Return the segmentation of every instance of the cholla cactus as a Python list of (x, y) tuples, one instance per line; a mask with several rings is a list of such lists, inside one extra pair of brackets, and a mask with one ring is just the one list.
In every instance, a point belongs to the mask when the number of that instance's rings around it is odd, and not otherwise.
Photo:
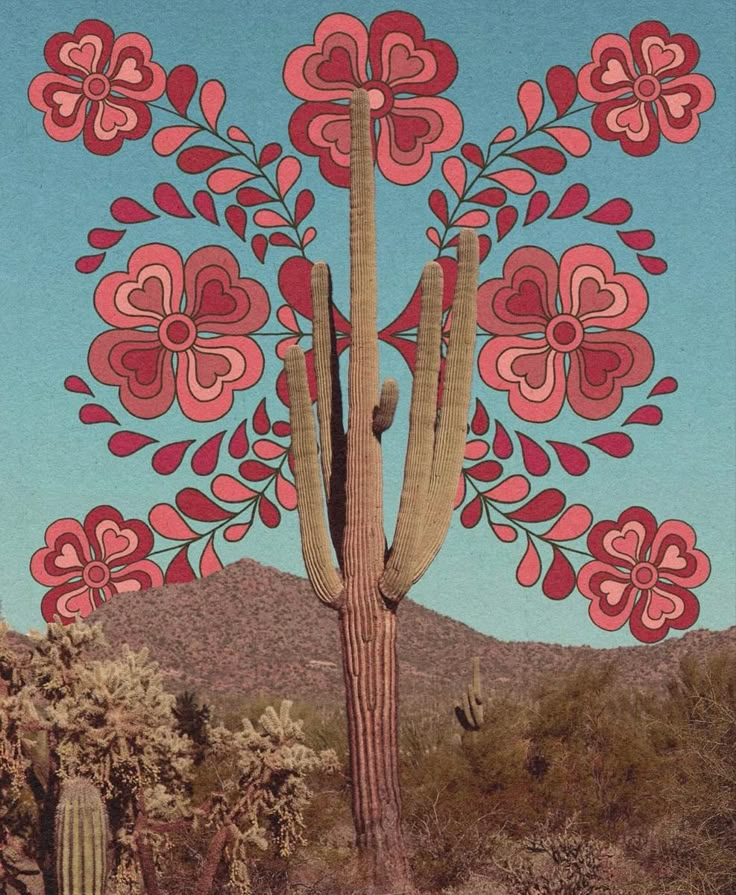
[[(342, 404), (327, 265), (321, 262), (312, 268), (312, 294), (319, 450), (311, 407), (304, 354), (296, 345), (285, 356), (302, 548), (308, 576), (319, 599), (339, 613), (345, 681), (356, 837), (367, 866), (366, 890), (413, 892), (401, 830), (398, 768), (396, 610), (412, 584), (424, 574), (440, 547), (449, 526), (464, 452), (475, 340), (478, 242), (473, 230), (461, 232), (458, 251), (459, 272), (454, 299), (441, 407), (437, 406), (442, 320), (442, 268), (434, 261), (425, 267), (422, 278), (422, 302), (410, 413), (409, 435), (399, 513), (391, 549), (387, 551), (383, 525), (381, 436), (391, 423), (398, 396), (396, 381), (386, 379), (379, 393), (375, 214), (370, 99), (364, 90), (355, 90), (350, 103), (350, 311), (352, 332), (349, 363), (347, 432), (343, 429)], [(322, 490), (325, 494), (329, 529), (325, 519)], [(339, 568), (333, 561), (330, 536)]]
[(97, 788), (87, 780), (80, 778), (71, 778), (63, 784), (57, 812), (55, 830), (56, 866), (59, 895), (104, 895), (107, 872), (107, 813)]
[(471, 663), (472, 673), (471, 680), (460, 702), (455, 706), (455, 714), (463, 729), (470, 732), (476, 732), (480, 730), (484, 721), (484, 704), (481, 686), (480, 665), (480, 657), (474, 657)]

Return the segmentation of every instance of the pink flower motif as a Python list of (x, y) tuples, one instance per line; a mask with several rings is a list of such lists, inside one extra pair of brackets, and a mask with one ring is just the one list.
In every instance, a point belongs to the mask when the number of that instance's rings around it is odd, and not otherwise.
[(539, 247), (527, 246), (515, 250), (506, 260), (502, 278), (485, 281), (479, 288), (478, 325), (497, 336), (484, 345), (479, 356), (479, 371), (484, 382), (493, 388), (509, 392), (509, 406), (520, 417), (531, 422), (545, 422), (558, 415), (566, 397), (575, 413), (589, 419), (601, 419), (613, 413), (621, 404), (623, 388), (640, 384), (652, 373), (653, 353), (645, 338), (626, 329), (639, 321), (647, 309), (648, 295), (642, 282), (632, 274), (615, 272), (614, 261), (607, 251), (595, 245), (578, 245), (565, 252), (558, 266), (554, 258)]
[(610, 141), (620, 140), (624, 152), (641, 157), (658, 149), (660, 134), (676, 144), (692, 140), (699, 129), (699, 114), (710, 108), (715, 100), (714, 87), (707, 77), (692, 73), (699, 59), (699, 49), (694, 40), (686, 34), (671, 34), (661, 22), (647, 20), (632, 29), (629, 41), (617, 34), (605, 34), (595, 41), (591, 53), (593, 61), (582, 68), (578, 75), (579, 92), (585, 98), (597, 104), (592, 117), (593, 130), (603, 139)]
[(316, 29), (313, 44), (299, 47), (289, 55), (284, 68), (284, 82), (291, 93), (306, 101), (292, 115), (289, 126), (290, 137), (294, 146), (305, 154), (319, 157), (320, 171), (331, 184), (348, 186), (350, 140), (348, 110), (347, 100), (356, 88), (361, 87), (369, 92), (373, 120), (377, 123), (376, 154), (379, 169), (388, 180), (402, 185), (415, 183), (427, 174), (431, 166), (433, 153), (449, 150), (459, 141), (462, 131), (462, 117), (454, 103), (436, 96), (451, 84), (457, 74), (457, 60), (451, 48), (442, 41), (425, 39), (423, 24), (410, 13), (394, 11), (377, 16), (368, 31), (360, 20), (348, 14), (328, 15)]
[(45, 113), (44, 128), (52, 139), (59, 141), (71, 141), (83, 133), (85, 147), (94, 154), (109, 155), (119, 150), (124, 139), (139, 139), (147, 133), (151, 124), (151, 113), (146, 103), (159, 98), (165, 90), (166, 76), (161, 66), (151, 61), (152, 47), (145, 37), (136, 33), (124, 34), (115, 39), (112, 29), (102, 21), (92, 19), (81, 22), (73, 33), (58, 33), (47, 41), (44, 52), (46, 61), (52, 71), (35, 76), (29, 87), (29, 99), (34, 108)]
[(77, 618), (86, 618), (100, 605), (119, 593), (142, 590), (163, 585), (163, 574), (157, 564), (146, 557), (153, 547), (153, 534), (141, 519), (123, 520), (121, 513), (110, 506), (99, 506), (88, 512), (83, 525), (73, 518), (58, 519), (46, 531), (46, 546), (34, 552), (30, 565), (31, 574), (40, 584), (52, 586), (42, 600), (42, 615), (50, 623), (57, 614), (65, 625)]
[(688, 588), (702, 584), (709, 577), (710, 565), (707, 555), (695, 548), (696, 536), (692, 528), (682, 521), (667, 520), (659, 526), (651, 513), (640, 507), (633, 507), (624, 511), (616, 522), (608, 520), (595, 524), (588, 536), (588, 548), (595, 559), (585, 564), (578, 573), (577, 585), (581, 593), (591, 601), (589, 612), (591, 619), (598, 627), (609, 631), (618, 630), (628, 621), (631, 632), (640, 641), (651, 643), (662, 639), (671, 627), (682, 631), (695, 623), (699, 613), (699, 602)]
[[(148, 419), (166, 413), (176, 396), (184, 414), (194, 421), (210, 421), (220, 418), (231, 409), (234, 391), (251, 387), (260, 379), (263, 367), (263, 354), (254, 340), (244, 335), (260, 328), (269, 316), (269, 303), (266, 291), (256, 280), (240, 278), (238, 262), (227, 249), (211, 245), (195, 251), (184, 264), (176, 249), (159, 243), (139, 247), (129, 258), (128, 272), (112, 272), (102, 279), (95, 292), (95, 308), (106, 322), (118, 328), (101, 333), (90, 346), (88, 361), (91, 372), (100, 382), (120, 387), (120, 401), (131, 414)], [(218, 333), (217, 337), (204, 337), (202, 333)]]

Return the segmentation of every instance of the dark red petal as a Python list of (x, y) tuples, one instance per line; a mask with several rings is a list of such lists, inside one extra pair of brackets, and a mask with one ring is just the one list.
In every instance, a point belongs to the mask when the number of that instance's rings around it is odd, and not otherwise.
[(246, 455), (249, 448), (249, 444), (246, 429), (246, 421), (244, 420), (236, 429), (230, 439), (228, 445), (228, 451), (231, 456), (236, 459), (240, 459)]
[(201, 145), (187, 148), (181, 151), (177, 159), (177, 166), (184, 172), (190, 174), (200, 174), (222, 161), (232, 157), (234, 153), (208, 146)]
[(217, 225), (219, 224), (218, 218), (213, 198), (211, 194), (205, 190), (200, 190), (195, 195), (193, 201), (194, 207), (200, 215), (211, 223)]
[(565, 168), (567, 163), (564, 154), (555, 148), (538, 146), (510, 154), (511, 156), (539, 173), (550, 175), (559, 173)]
[(541, 217), (547, 210), (550, 203), (550, 199), (547, 193), (543, 191), (537, 191), (530, 198), (523, 224), (525, 226), (532, 223)]
[(70, 375), (65, 378), (64, 383), (64, 388), (71, 392), (85, 394), (93, 396), (93, 392), (84, 380), (79, 377), (74, 375)]
[(480, 481), (487, 482), (497, 479), (502, 474), (502, 467), (498, 462), (491, 460), (487, 460), (474, 465), (466, 470), (467, 474)]
[(630, 414), (622, 425), (634, 424), (655, 425), (659, 425), (663, 418), (662, 410), (656, 405), (644, 405)]
[(515, 207), (511, 206), (505, 206), (498, 211), (496, 217), (497, 240), (501, 241), (511, 230), (517, 221), (518, 213)]
[(550, 67), (546, 75), (546, 86), (557, 112), (558, 117), (562, 116), (572, 105), (577, 95), (577, 80), (575, 74), (567, 67), (560, 65)]
[(508, 459), (513, 453), (513, 444), (506, 430), (500, 422), (496, 419), (495, 424), (495, 431), (492, 448), (495, 455), (500, 459)]
[(311, 213), (315, 203), (314, 195), (311, 190), (305, 189), (299, 193), (295, 203), (294, 219), (297, 226)]
[(587, 440), (585, 443), (592, 445), (610, 456), (618, 458), (622, 458), (630, 454), (634, 447), (632, 439), (624, 433), (616, 432), (601, 435)]
[(620, 225), (626, 222), (631, 216), (633, 212), (633, 208), (629, 202), (622, 198), (615, 198), (607, 202), (594, 211), (584, 217), (593, 222), (611, 225)]
[(655, 242), (655, 237), (653, 231), (646, 229), (628, 231), (617, 231), (617, 234), (623, 243), (630, 248), (639, 251), (645, 251), (651, 249)]
[(464, 143), (461, 148), (461, 152), (464, 158), (479, 168), (483, 168), (485, 163), (484, 157), (480, 147), (472, 143)]
[(493, 188), (484, 189), (470, 197), (469, 201), (493, 207), (499, 207), (503, 205), (506, 200), (508, 194), (501, 188)]
[(489, 430), (489, 417), (485, 408), (478, 398), (476, 399), (475, 410), (471, 424), (471, 430), (476, 435), (483, 435)]
[(542, 587), (543, 592), (548, 598), (557, 600), (566, 598), (574, 590), (576, 578), (574, 570), (562, 551), (555, 547), (553, 551), (553, 560), (543, 580)]
[(195, 474), (202, 476), (210, 475), (216, 468), (219, 458), (220, 448), (225, 432), (223, 431), (211, 437), (196, 450), (191, 459), (191, 467)]
[(466, 528), (472, 528), (476, 526), (480, 520), (482, 513), (482, 502), (480, 497), (477, 496), (467, 504), (461, 513), (460, 522)]
[(183, 117), (197, 87), (198, 78), (196, 70), (191, 65), (180, 65), (172, 69), (167, 78), (166, 89), (167, 96), (172, 105)]
[(75, 263), (75, 267), (77, 271), (83, 274), (87, 274), (95, 272), (100, 266), (107, 254), (103, 252), (99, 254), (82, 256), (77, 259)]
[(229, 205), (225, 210), (225, 220), (232, 231), (243, 241), (247, 223), (247, 214), (240, 206), (234, 205)]
[(552, 441), (546, 441), (554, 450), (561, 465), (566, 472), (571, 475), (578, 476), (584, 474), (589, 469), (590, 463), (588, 456), (581, 448), (569, 444)]
[(270, 528), (274, 528), (278, 526), (281, 520), (281, 514), (278, 508), (265, 496), (261, 496), (258, 505), (259, 516), (264, 525)]
[(118, 420), (105, 408), (98, 404), (86, 404), (80, 408), (79, 415), (80, 421), (85, 424), (108, 423), (119, 424)]
[(550, 470), (550, 461), (548, 456), (542, 448), (537, 443), (527, 436), (517, 431), (516, 434), (521, 446), (523, 462), (526, 469), (530, 474), (537, 476), (543, 476)]
[(444, 192), (438, 189), (434, 189), (430, 194), (428, 200), (429, 207), (433, 213), (442, 223), (446, 225), (449, 219), (448, 204)]
[(178, 442), (166, 445), (157, 450), (153, 456), (150, 464), (159, 475), (168, 475), (174, 472), (180, 465), (188, 449), (194, 440), (179, 441)]
[(193, 218), (194, 214), (190, 211), (184, 202), (179, 192), (172, 184), (166, 183), (160, 183), (154, 189), (153, 196), (155, 204), (163, 211), (169, 215), (181, 218)]
[(666, 272), (667, 268), (667, 264), (665, 260), (659, 257), (637, 254), (637, 259), (644, 270), (651, 275), (660, 275)]
[(218, 522), (231, 518), (235, 514), (225, 509), (213, 501), (209, 497), (199, 490), (194, 488), (183, 488), (176, 496), (176, 504), (180, 511), (189, 517), (198, 521), (209, 522)]
[(236, 196), (238, 202), (242, 205), (250, 207), (250, 206), (275, 202), (277, 200), (272, 196), (259, 189), (251, 187), (243, 187), (237, 191)]
[(266, 399), (264, 398), (259, 403), (254, 414), (252, 421), (253, 428), (256, 433), (260, 435), (266, 435), (270, 430), (270, 420), (266, 408)]
[(258, 162), (260, 168), (266, 167), (281, 156), (282, 148), (280, 144), (274, 142), (266, 145), (261, 152)]
[(128, 431), (121, 431), (112, 435), (108, 441), (108, 448), (115, 456), (122, 457), (131, 455), (146, 446), (157, 442), (157, 440), (141, 434)]
[(196, 575), (188, 559), (187, 552), (188, 547), (183, 547), (176, 555), (168, 567), (165, 576), (165, 584), (178, 584), (190, 582), (196, 579)]
[(587, 206), (590, 196), (587, 187), (580, 182), (569, 187), (563, 195), (560, 201), (554, 210), (549, 216), (552, 219), (561, 219), (573, 216), (579, 213)]
[(127, 197), (120, 197), (112, 202), (110, 209), (111, 216), (120, 223), (129, 224), (145, 222), (153, 220), (159, 217), (159, 216), (149, 211), (134, 199)]
[(90, 245), (94, 248), (100, 250), (105, 250), (110, 248), (117, 244), (127, 231), (125, 230), (114, 230), (103, 228), (95, 228), (89, 231), (87, 239)]
[(264, 262), (265, 257), (268, 246), (268, 242), (266, 238), (263, 234), (256, 234), (251, 241), (251, 247), (254, 254), (260, 263)]
[(565, 495), (557, 489), (551, 488), (542, 491), (521, 507), (508, 514), (510, 518), (520, 522), (529, 522), (533, 523), (547, 521), (560, 513), (564, 507), (566, 502)]
[(657, 383), (655, 385), (649, 393), (647, 397), (650, 397), (667, 394), (675, 392), (678, 388), (678, 384), (676, 379), (672, 377), (664, 377)]
[(273, 468), (262, 462), (257, 460), (249, 460), (240, 464), (239, 471), (242, 477), (248, 481), (262, 481), (272, 476), (276, 472)]

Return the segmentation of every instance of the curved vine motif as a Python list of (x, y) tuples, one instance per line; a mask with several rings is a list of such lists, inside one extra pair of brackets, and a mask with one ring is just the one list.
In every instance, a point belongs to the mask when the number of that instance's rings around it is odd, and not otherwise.
[[(91, 19), (50, 38), (44, 51), (48, 67), (29, 86), (29, 99), (54, 141), (82, 139), (89, 152), (107, 156), (150, 132), (153, 112), (171, 117), (152, 135), (153, 152), (174, 159), (180, 174), (202, 179), (189, 199), (174, 183), (158, 183), (148, 204), (122, 195), (109, 206), (115, 225), (91, 228), (87, 238), (92, 252), (76, 259), (79, 273), (94, 274), (132, 227), (169, 217), (227, 227), (263, 266), (270, 247), (288, 250), (278, 263), (279, 329), (263, 331), (272, 306), (261, 284), (241, 274), (238, 260), (221, 245), (200, 247), (185, 260), (174, 247), (152, 242), (134, 248), (124, 269), (103, 275), (95, 291), (95, 309), (110, 328), (93, 339), (88, 364), (96, 380), (119, 389), (121, 408), (141, 420), (162, 416), (176, 403), (192, 422), (212, 422), (230, 414), (234, 391), (253, 387), (261, 378), (263, 359), (256, 338), (275, 337), (276, 356), (310, 336), (312, 263), (306, 252), (318, 232), (307, 222), (316, 202), (312, 190), (299, 187), (303, 156), (313, 156), (329, 185), (347, 186), (349, 135), (346, 101), (356, 86), (369, 91), (377, 171), (394, 185), (423, 181), (437, 160), (444, 187), (429, 189), (427, 204), (437, 223), (425, 230), (443, 274), (443, 311), (449, 309), (457, 275), (455, 252), (461, 227), (479, 231), (481, 261), (517, 227), (581, 217), (588, 223), (610, 226), (647, 275), (662, 275), (667, 261), (651, 253), (656, 234), (642, 227), (628, 228), (633, 205), (620, 196), (591, 208), (591, 189), (579, 181), (555, 193), (545, 185), (591, 151), (593, 134), (635, 157), (654, 153), (662, 139), (681, 144), (694, 138), (716, 95), (708, 78), (693, 72), (700, 53), (688, 35), (672, 34), (660, 22), (642, 22), (628, 36), (602, 34), (577, 74), (564, 64), (549, 68), (542, 82), (526, 80), (516, 94), (523, 125), (505, 124), (485, 147), (462, 138), (462, 112), (443, 94), (457, 77), (457, 58), (447, 42), (427, 36), (420, 20), (405, 11), (382, 13), (368, 27), (352, 15), (330, 14), (319, 23), (311, 41), (287, 54), (284, 85), (301, 103), (291, 115), (288, 133), (297, 155), (271, 141), (259, 147), (241, 126), (221, 123), (227, 96), (221, 80), (204, 80), (186, 63), (165, 72), (142, 34), (115, 35), (107, 24)], [(623, 427), (661, 423), (659, 403), (643, 403), (613, 428), (574, 444), (510, 430), (477, 398), (455, 505), (465, 529), (485, 521), (498, 541), (525, 544), (515, 577), (525, 588), (538, 584), (549, 599), (563, 599), (578, 588), (597, 627), (615, 631), (627, 624), (637, 639), (650, 643), (695, 623), (699, 603), (691, 590), (708, 578), (709, 563), (689, 525), (673, 519), (659, 524), (645, 508), (629, 507), (615, 520), (594, 521), (589, 507), (569, 501), (561, 489), (532, 487), (557, 464), (571, 477), (589, 471), (591, 447), (615, 459), (629, 456), (635, 444)], [(107, 447), (118, 458), (147, 452), (154, 473), (165, 477), (188, 465), (209, 487), (181, 487), (170, 502), (154, 504), (145, 523), (103, 503), (79, 519), (54, 521), (31, 561), (31, 574), (46, 590), (42, 614), (71, 621), (121, 592), (188, 580), (220, 570), (219, 544), (239, 542), (258, 523), (273, 529), (297, 505), (289, 458), (289, 424), (271, 419), (263, 396), (251, 417), (202, 437), (166, 442), (126, 427), (101, 403), (86, 401), (78, 411), (81, 423), (116, 426)], [(586, 420), (602, 420), (618, 412), (625, 388), (639, 388), (651, 373), (655, 358), (647, 340), (633, 329), (645, 314), (649, 294), (639, 277), (619, 269), (606, 248), (588, 243), (570, 247), (555, 259), (540, 246), (523, 246), (506, 257), (502, 272), (481, 285), (479, 293), (480, 372), (486, 386), (505, 393), (517, 419), (543, 424), (555, 418), (565, 404)], [(378, 335), (414, 367), (421, 291), (418, 284), (405, 308)], [(350, 345), (351, 321), (333, 308), (338, 355)], [(649, 390), (650, 400), (676, 391), (678, 381), (668, 375)], [(95, 398), (84, 378), (69, 375), (64, 384), (69, 392)], [(312, 350), (305, 351), (313, 398), (316, 386)], [(284, 373), (276, 379), (275, 394), (288, 405)], [(221, 464), (226, 457), (237, 463), (237, 476)], [(590, 111), (590, 134), (580, 120)]]

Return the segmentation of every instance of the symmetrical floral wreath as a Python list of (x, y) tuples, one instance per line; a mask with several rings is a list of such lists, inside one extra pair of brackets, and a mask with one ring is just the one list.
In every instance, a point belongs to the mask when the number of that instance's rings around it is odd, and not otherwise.
[[(566, 402), (578, 416), (597, 422), (618, 412), (626, 389), (638, 388), (654, 371), (654, 351), (639, 328), (651, 297), (640, 275), (627, 271), (634, 261), (650, 277), (666, 272), (665, 260), (651, 254), (655, 233), (643, 228), (615, 231), (629, 254), (621, 267), (609, 251), (591, 242), (570, 247), (558, 258), (536, 245), (525, 245), (504, 258), (498, 246), (515, 226), (582, 216), (592, 226), (623, 226), (634, 213), (628, 200), (615, 196), (589, 211), (590, 191), (584, 183), (572, 183), (553, 200), (537, 179), (552, 179), (592, 148), (580, 114), (592, 110), (591, 131), (634, 157), (650, 155), (663, 139), (679, 144), (693, 139), (715, 98), (712, 82), (694, 71), (700, 54), (695, 40), (651, 20), (637, 25), (628, 36), (602, 34), (577, 75), (565, 65), (552, 66), (542, 84), (528, 79), (517, 92), (524, 127), (503, 126), (486, 146), (464, 141), (461, 110), (442, 95), (457, 77), (458, 60), (447, 42), (427, 37), (421, 21), (405, 11), (379, 15), (368, 28), (353, 15), (330, 14), (317, 25), (312, 42), (292, 50), (284, 64), (285, 87), (301, 101), (289, 120), (288, 133), (296, 153), (315, 157), (326, 183), (346, 188), (349, 178), (348, 99), (357, 86), (370, 93), (376, 166), (385, 179), (397, 185), (417, 184), (438, 165), (446, 186), (429, 191), (428, 206), (434, 220), (425, 233), (444, 272), (444, 308), (448, 310), (457, 272), (454, 249), (462, 226), (478, 229), (482, 259), (496, 273), (478, 288), (479, 373), (485, 386), (504, 394), (515, 417), (534, 424), (554, 420)], [(137, 246), (123, 265), (101, 277), (94, 292), (94, 308), (108, 327), (89, 346), (88, 367), (97, 382), (117, 389), (122, 410), (147, 421), (178, 407), (192, 422), (218, 421), (231, 411), (237, 392), (254, 387), (263, 378), (263, 341), (276, 335), (276, 355), (309, 336), (302, 323), (311, 319), (309, 248), (318, 232), (306, 222), (316, 203), (312, 190), (297, 187), (303, 162), (274, 141), (259, 147), (241, 126), (220, 124), (227, 94), (219, 80), (200, 81), (191, 65), (164, 71), (142, 34), (115, 35), (102, 21), (88, 20), (47, 40), (44, 54), (49, 69), (32, 80), (28, 98), (54, 141), (82, 139), (89, 152), (106, 156), (150, 132), (153, 111), (175, 120), (157, 129), (151, 144), (159, 156), (175, 156), (180, 173), (204, 178), (189, 202), (173, 183), (158, 183), (150, 203), (120, 196), (110, 205), (115, 227), (93, 227), (87, 237), (92, 250), (75, 263), (82, 274), (96, 272), (131, 229), (164, 215), (229, 228), (236, 247), (248, 244), (258, 265), (282, 249), (277, 281), (282, 302), (272, 319), (270, 298), (241, 255), (210, 243), (184, 259), (174, 247), (153, 242)], [(540, 581), (548, 599), (563, 599), (576, 588), (588, 602), (592, 623), (609, 632), (627, 624), (635, 638), (650, 643), (695, 623), (700, 608), (692, 589), (705, 582), (711, 569), (690, 525), (674, 520), (658, 521), (642, 507), (625, 508), (617, 519), (593, 523), (591, 511), (554, 488), (532, 487), (556, 462), (571, 477), (587, 473), (591, 447), (617, 459), (629, 455), (634, 445), (624, 426), (661, 422), (659, 404), (643, 404), (617, 426), (578, 445), (510, 432), (477, 397), (456, 502), (462, 526), (473, 527), (483, 518), (500, 542), (525, 541), (516, 579), (527, 588)], [(43, 617), (73, 621), (119, 593), (187, 580), (222, 569), (215, 543), (240, 541), (257, 522), (273, 529), (297, 505), (289, 457), (289, 424), (270, 415), (264, 397), (245, 421), (208, 437), (157, 446), (150, 459), (155, 474), (170, 475), (189, 455), (192, 473), (208, 481), (207, 491), (189, 486), (151, 509), (146, 523), (105, 505), (92, 508), (82, 523), (70, 517), (52, 522), (30, 565), (34, 580), (49, 588), (42, 600)], [(378, 334), (413, 367), (421, 297), (419, 285), (401, 313)], [(107, 445), (120, 458), (151, 447), (156, 438), (118, 427)], [(121, 425), (102, 404), (86, 402), (79, 411), (82, 423)], [(350, 321), (335, 310), (338, 352), (350, 344)], [(675, 392), (677, 381), (668, 375), (649, 388), (649, 399)], [(84, 378), (69, 375), (64, 384), (70, 392), (94, 396)], [(275, 393), (287, 403), (284, 376), (278, 376)], [(308, 372), (314, 390), (313, 358), (307, 350)], [(587, 549), (570, 545), (587, 533)], [(173, 553), (164, 573), (158, 559)], [(576, 573), (570, 561), (586, 558)]]

